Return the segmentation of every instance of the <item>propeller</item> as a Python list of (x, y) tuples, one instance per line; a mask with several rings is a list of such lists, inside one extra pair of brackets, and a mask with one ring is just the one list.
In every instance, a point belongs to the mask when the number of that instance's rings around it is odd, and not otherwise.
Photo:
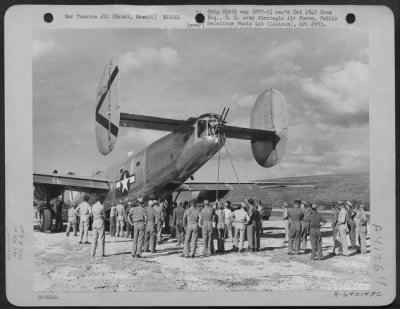
[(229, 108), (226, 108), (224, 107), (222, 112), (221, 113), (219, 117), (218, 122), (216, 126), (216, 133), (219, 134), (224, 134), (224, 124), (225, 126), (227, 116), (229, 112)]

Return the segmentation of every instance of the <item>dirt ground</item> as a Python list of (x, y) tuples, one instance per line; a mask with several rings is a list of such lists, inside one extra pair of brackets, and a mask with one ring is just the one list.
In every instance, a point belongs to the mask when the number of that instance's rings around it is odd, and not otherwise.
[[(238, 253), (227, 252), (206, 257), (202, 255), (203, 247), (202, 238), (198, 242), (198, 249), (195, 258), (181, 258), (182, 248), (177, 248), (175, 239), (165, 237), (163, 244), (158, 245), (156, 253), (143, 253), (143, 259), (136, 259), (131, 256), (132, 240), (124, 238), (113, 238), (106, 233), (105, 257), (90, 258), (90, 245), (78, 245), (78, 238), (71, 234), (67, 238), (65, 233), (42, 233), (34, 230), (34, 250), (35, 292), (124, 291), (158, 291), (181, 290), (204, 291), (208, 290), (219, 291), (251, 290), (256, 291), (323, 290), (369, 290), (369, 254), (362, 255), (352, 250), (349, 257), (329, 255), (332, 250), (331, 228), (329, 222), (322, 230), (323, 239), (322, 243), (324, 259), (320, 261), (310, 261), (310, 248), (305, 255), (288, 255), (287, 246), (283, 244), (284, 236), (283, 222), (273, 218), (269, 221), (264, 221), (261, 242), (261, 251), (254, 253), (250, 252)], [(226, 240), (225, 249), (230, 251), (233, 242)], [(89, 230), (89, 242), (93, 239)]]

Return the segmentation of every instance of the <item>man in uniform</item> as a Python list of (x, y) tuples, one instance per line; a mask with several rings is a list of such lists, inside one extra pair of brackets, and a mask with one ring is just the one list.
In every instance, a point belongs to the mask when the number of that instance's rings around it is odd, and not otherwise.
[(311, 254), (311, 260), (315, 260), (316, 258), (316, 250), (318, 253), (318, 260), (322, 260), (322, 240), (320, 231), (321, 223), (325, 223), (326, 221), (317, 211), (317, 206), (314, 202), (311, 207), (312, 209), (311, 213), (308, 214), (305, 220), (309, 224), (310, 228), (310, 233), (309, 231), (310, 236), (311, 248), (312, 249)]
[(122, 200), (120, 200), (118, 204), (116, 206), (116, 237), (123, 237), (124, 221), (125, 223), (126, 214), (124, 206), (122, 204)]
[(175, 234), (177, 241), (177, 247), (181, 247), (184, 241), (184, 235), (183, 218), (185, 211), (185, 210), (182, 205), (182, 202), (179, 202), (177, 206), (177, 207), (174, 208), (173, 213), (172, 220), (172, 224), (175, 229)]
[(116, 228), (116, 205), (113, 205), (110, 210), (110, 216), (109, 220), (110, 224), (110, 236), (114, 237), (115, 236)]
[(347, 216), (348, 214), (346, 208), (345, 210), (344, 202), (342, 202), (338, 205), (340, 206), (340, 211), (338, 217), (337, 223), (339, 232), (339, 236), (343, 251), (344, 256), (348, 256), (348, 251), (347, 236), (346, 232), (347, 228)]
[(159, 201), (158, 203), (157, 201), (157, 206), (156, 210), (158, 213), (157, 215), (158, 219), (157, 228), (157, 243), (160, 244), (161, 244), (162, 240), (162, 230), (165, 222), (166, 216), (166, 209), (163, 202)]
[(359, 236), (360, 250), (361, 254), (367, 254), (366, 245), (367, 225), (368, 219), (364, 209), (364, 205), (362, 203), (360, 206), (360, 210), (361, 214), (360, 217), (360, 221)]
[(132, 257), (142, 258), (141, 254), (143, 246), (143, 242), (146, 220), (147, 222), (147, 217), (146, 212), (143, 206), (144, 204), (143, 197), (139, 196), (138, 199), (138, 205), (132, 208), (128, 216), (128, 220), (130, 224), (134, 226), (134, 237), (132, 247)]
[[(133, 227), (126, 218), (126, 238), (132, 237), (130, 238), (133, 239)], [(130, 200), (127, 205), (126, 212), (124, 213), (129, 214), (132, 207), (132, 203)]]
[(194, 258), (196, 251), (197, 245), (198, 225), (200, 217), (200, 210), (195, 208), (195, 201), (193, 200), (189, 202), (190, 206), (185, 212), (183, 218), (183, 224), (185, 228), (185, 241), (184, 248), (182, 256), (189, 257), (189, 253), (192, 258)]
[(248, 223), (247, 224), (247, 230), (248, 248), (249, 250), (254, 252), (256, 249), (257, 236), (256, 233), (256, 211), (257, 211), (254, 204), (254, 200), (250, 198), (251, 199), (245, 200), (247, 202), (248, 206), (248, 215), (250, 219)]
[(154, 203), (151, 199), (148, 203), (147, 207), (145, 208), (147, 217), (147, 222), (145, 228), (144, 252), (150, 252), (155, 253), (156, 251), (155, 246), (156, 248), (156, 217), (155, 212), (153, 208)]
[(200, 226), (202, 229), (202, 235), (204, 242), (204, 247), (203, 254), (207, 256), (208, 247), (210, 250), (210, 254), (214, 254), (213, 232), (213, 222), (215, 222), (215, 211), (210, 205), (208, 200), (204, 200), (204, 207), (201, 211), (200, 214)]
[(307, 237), (309, 234), (309, 225), (307, 219), (308, 215), (311, 213), (311, 209), (308, 207), (308, 203), (305, 201), (301, 201), (300, 208), (303, 212), (303, 218), (301, 222), (301, 230), (300, 237), (301, 249), (303, 252), (304, 253), (306, 252), (307, 242)]
[(88, 240), (88, 236), (89, 218), (91, 214), (91, 207), (88, 202), (91, 198), (87, 195), (84, 196), (84, 201), (80, 204), (78, 206), (75, 210), (75, 214), (79, 216), (80, 220), (79, 236), (80, 238), (79, 244), (82, 244), (83, 238), (85, 239), (85, 244), (89, 244)]
[(233, 251), (237, 251), (244, 252), (243, 246), (244, 244), (244, 238), (246, 230), (246, 226), (250, 220), (250, 218), (246, 210), (247, 206), (246, 207), (246, 203), (242, 202), (240, 208), (234, 211), (232, 215), (234, 228), (234, 238)]
[(70, 236), (69, 235), (71, 228), (72, 227), (75, 237), (76, 235), (75, 218), (75, 211), (74, 206), (75, 205), (71, 204), (68, 210), (68, 220), (66, 232), (66, 236)]
[(62, 209), (64, 205), (64, 202), (60, 199), (57, 198), (55, 202), (55, 216), (56, 220), (55, 225), (55, 231), (58, 232), (62, 231), (63, 226), (62, 215)]
[(283, 210), (282, 217), (285, 229), (285, 238), (284, 245), (288, 243), (289, 239), (289, 224), (288, 209), (288, 205), (285, 201), (282, 206)]
[(335, 205), (333, 211), (334, 209), (332, 224), (332, 230), (333, 244), (333, 248), (332, 255), (336, 255), (336, 249), (337, 247), (339, 251), (339, 255), (342, 255), (342, 246), (339, 237), (339, 230), (338, 219), (340, 210), (339, 206), (337, 206)]
[[(291, 255), (296, 254), (300, 254), (299, 249), (300, 251), (300, 243), (301, 225), (301, 221), (304, 215), (300, 208), (300, 201), (295, 199), (294, 204), (294, 208), (292, 208), (288, 209), (288, 216), (290, 221), (289, 232), (289, 250), (288, 254)], [(294, 253), (293, 250), (293, 246), (294, 248)]]
[(225, 239), (229, 237), (229, 239), (232, 243), (233, 240), (233, 236), (232, 229), (233, 228), (232, 223), (232, 218), (231, 203), (232, 202), (228, 201), (224, 203), (224, 209), (225, 227)]
[(354, 216), (355, 218), (356, 213), (353, 209), (353, 206), (351, 202), (346, 200), (345, 207), (347, 211), (347, 224), (349, 232), (350, 241), (351, 245), (351, 250), (355, 250), (356, 248), (356, 225), (354, 221)]
[(222, 203), (218, 203), (218, 208), (216, 211), (216, 218), (217, 238), (217, 252), (221, 253), (224, 252), (225, 232), (225, 217), (224, 208)]
[(93, 222), (92, 226), (93, 230), (93, 236), (92, 249), (91, 256), (94, 257), (96, 253), (96, 249), (99, 242), (100, 252), (100, 256), (105, 257), (104, 250), (105, 252), (105, 223), (104, 225), (105, 215), (104, 206), (101, 202), (102, 197), (98, 197), (96, 202), (92, 207)]

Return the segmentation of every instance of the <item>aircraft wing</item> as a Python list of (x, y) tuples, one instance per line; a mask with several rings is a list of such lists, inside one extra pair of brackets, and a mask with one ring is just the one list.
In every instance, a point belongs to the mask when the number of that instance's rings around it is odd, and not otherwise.
[(33, 176), (34, 192), (35, 198), (39, 199), (44, 200), (45, 192), (47, 191), (52, 199), (54, 197), (61, 193), (65, 190), (69, 190), (87, 192), (107, 192), (111, 189), (108, 181), (104, 179), (93, 177), (84, 177), (72, 175), (63, 174), (41, 173), (34, 173)]
[(186, 120), (179, 120), (166, 118), (149, 116), (133, 114), (125, 113), (120, 113), (120, 126), (125, 127), (130, 127), (135, 128), (155, 130), (162, 131), (173, 131), (183, 126), (188, 126), (193, 124), (196, 120), (196, 118), (190, 118)]
[(279, 140), (278, 134), (277, 136), (275, 132), (275, 131), (262, 130), (258, 129), (253, 129), (240, 127), (230, 126), (226, 126), (225, 125), (224, 130), (226, 137), (231, 138), (249, 140), (255, 141), (258, 140), (273, 140), (276, 144)]

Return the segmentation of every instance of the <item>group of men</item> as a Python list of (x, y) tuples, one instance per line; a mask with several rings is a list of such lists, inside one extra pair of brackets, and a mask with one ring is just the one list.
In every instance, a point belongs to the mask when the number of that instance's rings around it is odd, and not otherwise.
[[(320, 228), (328, 221), (317, 211), (318, 206), (314, 203), (310, 204), (305, 201), (295, 200), (292, 209), (287, 203), (283, 203), (283, 220), (285, 228), (285, 239), (284, 243), (288, 243), (288, 255), (301, 254), (306, 252), (307, 240), (308, 236), (310, 237), (311, 249), (311, 259), (322, 260), (322, 240)], [(335, 207), (332, 222), (333, 250), (331, 255), (336, 255), (336, 248), (339, 248), (339, 255), (348, 256), (347, 230), (349, 233), (351, 245), (351, 250), (356, 250), (356, 239), (359, 243), (359, 250), (362, 254), (366, 254), (366, 244), (367, 224), (368, 220), (363, 203), (354, 207), (350, 201), (339, 201)]]

